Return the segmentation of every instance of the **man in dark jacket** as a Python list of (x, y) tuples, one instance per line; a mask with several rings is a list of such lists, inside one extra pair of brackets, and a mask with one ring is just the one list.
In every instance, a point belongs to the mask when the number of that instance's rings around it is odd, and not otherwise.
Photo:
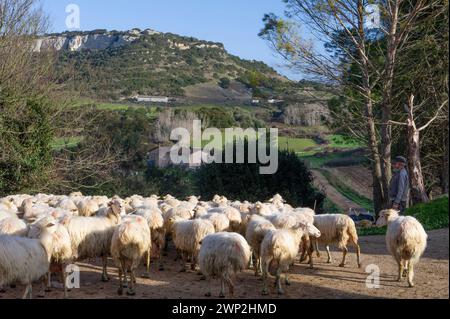
[(409, 199), (409, 178), (408, 173), (406, 169), (406, 160), (403, 156), (399, 156), (394, 159), (393, 164), (394, 174), (390, 183), (389, 197), (392, 209), (396, 209), (402, 212), (407, 208), (407, 204)]

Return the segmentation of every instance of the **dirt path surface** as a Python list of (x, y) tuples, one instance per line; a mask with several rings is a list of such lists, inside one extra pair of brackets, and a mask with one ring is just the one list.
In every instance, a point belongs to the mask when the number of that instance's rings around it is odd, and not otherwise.
[(328, 199), (341, 208), (345, 213), (351, 208), (359, 208), (359, 205), (348, 199), (335, 189), (328, 181), (324, 175), (320, 172), (316, 170), (311, 170), (314, 177), (314, 184), (319, 188), (324, 190)]
[[(322, 252), (321, 258), (316, 259), (316, 268), (312, 271), (304, 264), (297, 264), (290, 270), (292, 285), (286, 288), (286, 295), (279, 297), (272, 285), (269, 298), (290, 298), (301, 299), (314, 298), (327, 299), (362, 298), (449, 298), (449, 229), (430, 231), (428, 246), (424, 256), (416, 268), (416, 288), (408, 288), (406, 281), (396, 282), (396, 265), (392, 257), (387, 254), (383, 236), (362, 237), (360, 241), (362, 252), (363, 267), (359, 270), (356, 266), (356, 258), (351, 247), (346, 268), (338, 267), (341, 256), (341, 252), (331, 251), (334, 259), (333, 264), (326, 264), (326, 253)], [(152, 264), (151, 279), (138, 278), (136, 299), (147, 299), (151, 298), (164, 299), (184, 299), (203, 298), (208, 286), (207, 281), (202, 281), (197, 273), (189, 271), (185, 273), (178, 272), (180, 265), (174, 262), (174, 252), (165, 257), (165, 271), (157, 271), (157, 264)], [(110, 267), (111, 282), (106, 283), (100, 282), (101, 267), (97, 261), (95, 265), (81, 264), (81, 288), (72, 290), (69, 294), (70, 298), (118, 298), (117, 292), (118, 282), (116, 268)], [(252, 270), (248, 270), (238, 276), (236, 283), (236, 289), (235, 298), (240, 299), (262, 298), (260, 293), (262, 283), (253, 275)], [(366, 279), (368, 275), (365, 271), (366, 267), (371, 264), (377, 265), (380, 270), (380, 287), (376, 289), (370, 289), (366, 287)], [(0, 295), (0, 299), (13, 298), (20, 298), (23, 292), (23, 286), (12, 289), (8, 288), (8, 292)], [(62, 298), (62, 292), (58, 288), (47, 294), (47, 298)], [(217, 298), (219, 291), (219, 282), (213, 281), (213, 297)], [(140, 267), (138, 274), (144, 273), (144, 267)], [(35, 296), (39, 288), (37, 284), (34, 288)]]

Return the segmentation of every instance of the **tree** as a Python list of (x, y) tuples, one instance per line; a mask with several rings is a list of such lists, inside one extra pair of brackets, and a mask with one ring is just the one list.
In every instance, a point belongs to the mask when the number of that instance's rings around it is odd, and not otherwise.
[[(391, 177), (391, 150), (393, 140), (391, 122), (395, 105), (395, 91), (394, 82), (399, 62), (398, 56), (404, 48), (420, 22), (439, 1), (382, 0), (378, 1), (350, 0), (284, 0), (287, 5), (287, 19), (282, 19), (270, 13), (264, 17), (265, 27), (260, 34), (279, 53), (284, 57), (291, 67), (335, 85), (337, 95), (345, 96), (341, 119), (344, 126), (349, 126), (349, 132), (365, 142), (370, 152), (372, 165), (375, 212), (389, 206), (388, 190)], [(381, 23), (375, 30), (366, 27), (366, 8), (368, 4), (374, 4), (380, 9)], [(309, 30), (319, 43), (326, 43), (327, 53), (316, 48), (312, 42), (301, 38), (300, 25)]]
[(52, 96), (54, 87), (52, 77), (53, 56), (49, 54), (36, 55), (33, 51), (35, 37), (43, 33), (47, 26), (47, 19), (40, 9), (36, 9), (37, 0), (0, 0), (0, 147), (1, 151), (0, 162), (0, 194), (6, 194), (21, 190), (35, 191), (43, 185), (49, 177), (52, 164), (51, 147), (54, 133)]
[(219, 82), (219, 86), (224, 89), (229, 89), (231, 85), (231, 82), (229, 78), (221, 78)]
[[(295, 153), (283, 151), (279, 153), (279, 169), (274, 175), (261, 175), (259, 170), (261, 163), (248, 163), (248, 156), (244, 154), (245, 163), (239, 164), (240, 163), (225, 164), (219, 163), (205, 164), (195, 173), (195, 177), (197, 188), (201, 196), (206, 199), (211, 198), (216, 194), (220, 194), (230, 198), (243, 201), (246, 200), (255, 202), (267, 199), (278, 193), (282, 195), (287, 202), (298, 207), (308, 207), (312, 208), (316, 207), (319, 212), (322, 210), (324, 197), (323, 193), (314, 188), (313, 183), (313, 178), (306, 166), (298, 157)], [(249, 150), (247, 141), (245, 144), (245, 153)]]
[[(389, 200), (383, 186), (382, 167), (374, 106), (376, 99), (373, 92), (381, 76), (369, 53), (373, 49), (373, 45), (368, 36), (368, 30), (364, 28), (366, 14), (365, 9), (366, 2), (361, 0), (354, 1), (308, 0), (285, 0), (287, 7), (287, 19), (283, 19), (271, 14), (264, 15), (265, 28), (259, 33), (261, 37), (267, 41), (275, 51), (285, 58), (291, 68), (308, 74), (318, 79), (338, 86), (339, 90), (344, 90), (344, 83), (351, 86), (356, 95), (351, 98), (355, 106), (353, 116), (364, 120), (365, 141), (370, 151), (372, 164), (374, 199), (375, 210), (378, 211), (387, 206)], [(315, 38), (324, 43), (333, 43), (338, 58), (333, 58), (317, 49), (312, 42), (301, 37), (300, 25), (303, 21), (303, 26), (307, 26)], [(350, 76), (359, 79), (349, 83), (346, 79)]]

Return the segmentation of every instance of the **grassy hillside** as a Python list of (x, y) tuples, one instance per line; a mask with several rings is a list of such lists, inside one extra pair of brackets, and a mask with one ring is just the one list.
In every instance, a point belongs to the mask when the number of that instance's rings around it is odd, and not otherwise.
[(282, 77), (273, 69), (262, 62), (244, 60), (230, 54), (225, 49), (222, 44), (204, 41), (189, 37), (185, 37), (168, 33), (146, 34), (128, 45), (100, 50), (64, 51), (60, 53), (58, 68), (62, 81), (72, 80), (85, 94), (97, 98), (114, 100), (120, 97), (128, 97), (134, 94), (143, 94), (177, 96), (184, 96), (184, 88), (201, 83), (212, 82), (223, 87), (231, 80), (242, 82), (257, 95), (271, 95), (275, 93), (288, 92), (294, 83)]

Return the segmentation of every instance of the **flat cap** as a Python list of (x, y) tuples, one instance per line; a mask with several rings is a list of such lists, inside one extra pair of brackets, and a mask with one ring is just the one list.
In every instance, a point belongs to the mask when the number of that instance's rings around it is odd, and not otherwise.
[(394, 162), (397, 163), (402, 163), (406, 164), (407, 162), (406, 158), (402, 156), (398, 156), (394, 158)]

